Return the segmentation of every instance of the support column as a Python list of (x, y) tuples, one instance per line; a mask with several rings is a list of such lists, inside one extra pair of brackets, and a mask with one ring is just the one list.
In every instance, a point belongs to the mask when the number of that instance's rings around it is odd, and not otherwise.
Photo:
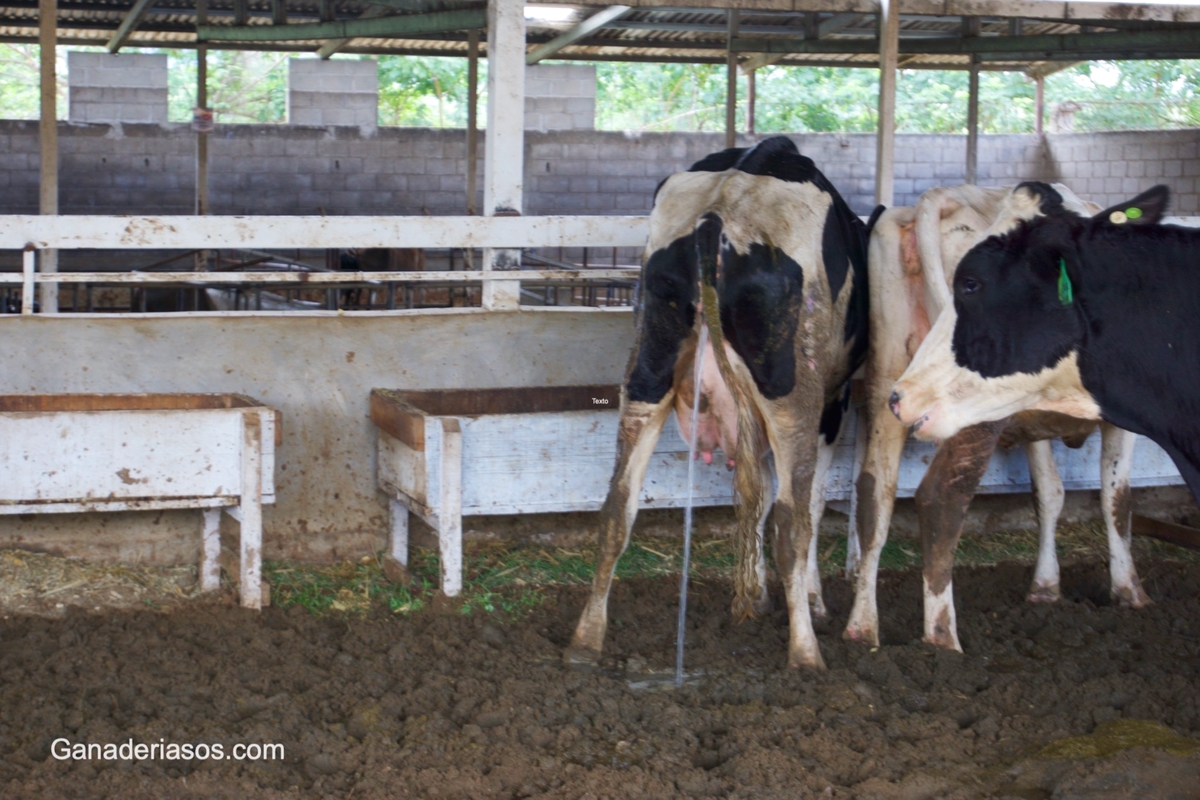
[[(979, 57), (973, 54), (970, 58), (967, 127), (967, 138), (965, 176), (965, 183), (973, 185), (977, 183), (978, 150), (979, 73)], [(976, 16), (962, 18), (962, 31), (964, 38), (979, 36), (981, 31), (981, 19)]]
[[(39, 0), (40, 98), (39, 138), (40, 142), (40, 177), (39, 214), (57, 215), (59, 211), (58, 196), (58, 150), (56, 96), (56, 59), (57, 17), (56, 0)], [(58, 284), (42, 284), (39, 295), (41, 313), (58, 313)], [(42, 250), (39, 254), (39, 271), (48, 274), (57, 272), (57, 250)]]
[[(196, 183), (195, 214), (200, 215), (207, 215), (209, 211), (208, 184), (208, 142), (207, 133), (198, 131), (196, 146)], [(201, 109), (207, 109), (207, 46), (201, 43), (197, 48), (197, 81), (196, 106)], [(207, 0), (196, 0), (197, 27), (207, 24)]]
[(895, 112), (899, 27), (899, 0), (880, 0), (879, 26), (880, 42), (880, 91), (878, 109), (876, 172), (875, 181), (875, 202), (890, 206), (894, 201)]
[(751, 69), (747, 74), (748, 89), (747, 102), (747, 133), (755, 135), (756, 90), (756, 70)]
[(739, 13), (737, 9), (729, 9), (727, 13), (728, 19), (727, 81), (726, 112), (726, 148), (735, 147), (736, 137), (737, 70), (737, 58), (733, 48), (733, 41), (738, 34)]
[(1035, 133), (1039, 136), (1043, 135), (1044, 129), (1044, 87), (1045, 81), (1044, 77), (1040, 76), (1035, 79)]
[(966, 167), (966, 177), (965, 182), (972, 185), (977, 184), (979, 103), (979, 63), (976, 56), (972, 56), (969, 74), (969, 85), (967, 127)]
[[(488, 0), (488, 56), (489, 61), (487, 119), (485, 147), (484, 216), (521, 214), (523, 197), (525, 25), (523, 0)], [(491, 310), (515, 310), (519, 305), (520, 281), (484, 280), (482, 294), (483, 308)], [(484, 272), (519, 269), (521, 254), (519, 250), (488, 249), (484, 251)]]
[(479, 34), (479, 30), (470, 30), (468, 34), (468, 92), (466, 162), (467, 214), (472, 216), (478, 214), (477, 201), (477, 144), (478, 124), (477, 119)]

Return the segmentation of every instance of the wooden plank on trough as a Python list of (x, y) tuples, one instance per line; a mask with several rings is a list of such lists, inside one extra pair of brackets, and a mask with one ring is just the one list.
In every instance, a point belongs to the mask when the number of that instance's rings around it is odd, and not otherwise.
[(425, 451), (425, 416), (420, 409), (409, 404), (401, 392), (386, 389), (374, 388), (370, 395), (370, 419), (380, 429), (417, 451)]
[(1153, 538), (1192, 550), (1200, 551), (1200, 530), (1179, 524), (1148, 518), (1135, 514), (1132, 518), (1132, 533)]

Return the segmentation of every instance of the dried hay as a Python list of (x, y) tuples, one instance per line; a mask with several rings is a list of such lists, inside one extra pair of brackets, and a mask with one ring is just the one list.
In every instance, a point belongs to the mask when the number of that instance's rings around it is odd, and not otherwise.
[(78, 559), (13, 549), (0, 550), (0, 614), (62, 615), (70, 607), (98, 610), (146, 605), (158, 606), (194, 598), (197, 594), (197, 568), (193, 565), (172, 567), (93, 563)]

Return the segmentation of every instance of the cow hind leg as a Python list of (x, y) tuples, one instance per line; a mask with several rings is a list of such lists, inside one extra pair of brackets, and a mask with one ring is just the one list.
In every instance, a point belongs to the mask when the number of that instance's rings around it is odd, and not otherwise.
[(882, 401), (871, 405), (882, 412), (867, 414), (869, 425), (860, 426), (858, 435), (867, 437), (865, 458), (856, 485), (856, 528), (860, 558), (854, 578), (855, 596), (852, 610), (842, 638), (875, 646), (879, 645), (879, 629), (876, 584), (881, 551), (886, 543), (892, 515), (898, 478), (898, 470), (907, 430), (885, 407)]
[(828, 614), (823, 598), (822, 587), (819, 566), (818, 541), (819, 526), (826, 507), (826, 479), (836, 448), (837, 436), (832, 444), (826, 443), (823, 436), (819, 440), (818, 449), (809, 502), (809, 514), (812, 533), (809, 544), (807, 563), (808, 596), (812, 615), (818, 619), (826, 619)]
[(1102, 422), (1101, 491), (1102, 514), (1106, 528), (1110, 559), (1111, 594), (1114, 600), (1124, 607), (1141, 608), (1152, 603), (1140, 583), (1132, 557), (1131, 540), (1132, 495), (1130, 490), (1129, 479), (1137, 435)]
[(658, 403), (623, 401), (618, 436), (618, 457), (605, 504), (601, 511), (601, 526), (599, 548), (593, 581), (588, 601), (580, 617), (570, 645), (564, 655), (564, 662), (575, 664), (596, 662), (601, 655), (607, 627), (607, 604), (616, 565), (628, 544), (631, 529), (638, 510), (638, 498), (650, 458), (671, 408), (674, 392), (668, 392)]
[(1039, 527), (1039, 552), (1033, 579), (1027, 598), (1028, 602), (1056, 602), (1061, 596), (1055, 536), (1057, 523), (1064, 504), (1065, 493), (1061, 479), (1053, 459), (1051, 443), (1048, 439), (1027, 444), (1026, 449), (1033, 492), (1034, 505)]
[(791, 559), (781, 559), (781, 570), (787, 577), (784, 582), (789, 612), (789, 636), (788, 663), (791, 668), (809, 667), (823, 670), (825, 666), (817, 641), (811, 613), (808, 566), (811, 540), (816, 536), (812, 526), (810, 498), (818, 453), (814, 433), (797, 435), (792, 445), (776, 446), (780, 438), (771, 437), (779, 476), (779, 485), (774, 509), (780, 547)]
[(923, 553), (924, 641), (936, 646), (962, 652), (957, 633), (955, 608), (953, 598), (952, 571), (955, 551), (962, 532), (966, 511), (1006, 423), (1000, 422), (972, 426), (941, 443), (915, 496)]

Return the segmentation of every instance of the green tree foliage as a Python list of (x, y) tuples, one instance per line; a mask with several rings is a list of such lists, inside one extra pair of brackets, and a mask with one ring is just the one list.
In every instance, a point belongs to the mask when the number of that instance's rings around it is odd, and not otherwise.
[[(286, 120), (287, 61), (291, 54), (250, 51), (210, 51), (208, 55), (208, 105), (213, 109), (215, 122), (228, 124), (281, 123)], [(173, 121), (190, 121), (196, 101), (196, 83), (197, 57), (195, 51), (156, 51), (167, 53), (169, 60), (168, 80), (169, 119)]]
[[(378, 58), (380, 125), (392, 126), (447, 127), (465, 128), (467, 123), (468, 91), (468, 61), (462, 58), (382, 56)], [(484, 108), (486, 77), (486, 61), (480, 59), (479, 72), (480, 110)]]
[(1089, 62), (1046, 78), (1046, 95), (1058, 104), (1070, 102), (1080, 107), (1068, 126), (1078, 131), (1122, 129), (1144, 129), (1200, 127), (1200, 61), (1173, 61)]
[[(717, 65), (599, 62), (595, 64), (597, 72), (597, 127), (604, 129), (668, 131), (718, 131), (724, 129), (725, 112), (724, 105), (726, 76), (725, 67)], [(740, 87), (744, 92), (745, 78), (740, 78)]]
[[(40, 96), (39, 46), (35, 45), (11, 44), (0, 43), (0, 119), (35, 119), (39, 118)], [(63, 118), (67, 112), (66, 53), (65, 48), (57, 51), (57, 73), (56, 92), (58, 117)]]

